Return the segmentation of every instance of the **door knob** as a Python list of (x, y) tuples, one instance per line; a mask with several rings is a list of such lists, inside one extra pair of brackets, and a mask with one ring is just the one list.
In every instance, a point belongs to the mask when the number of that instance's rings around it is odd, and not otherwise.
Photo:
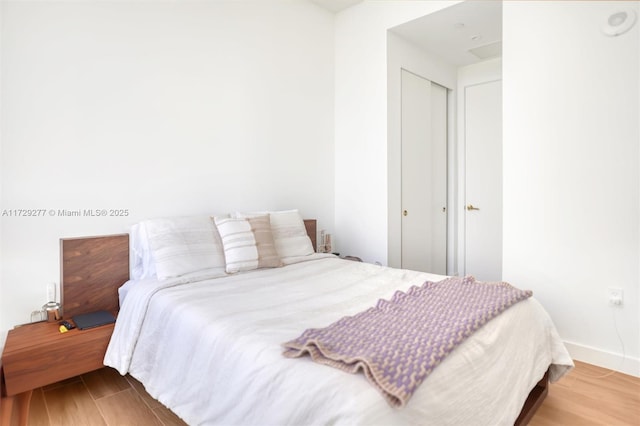
[(407, 216), (408, 215), (408, 211), (407, 210), (403, 210), (403, 216)]
[(475, 207), (471, 204), (470, 204), (465, 208), (469, 211), (474, 210), (480, 210), (479, 208)]

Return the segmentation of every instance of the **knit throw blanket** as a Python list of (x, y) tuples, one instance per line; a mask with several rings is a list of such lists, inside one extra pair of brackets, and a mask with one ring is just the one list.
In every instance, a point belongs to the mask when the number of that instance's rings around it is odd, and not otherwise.
[(302, 356), (308, 353), (315, 362), (332, 366), (351, 373), (357, 373), (361, 368), (369, 382), (379, 390), (391, 406), (398, 408), (404, 407), (417, 388), (441, 361), (472, 333), (512, 305), (531, 296), (532, 291), (523, 291), (503, 282), (495, 283), (479, 282), (470, 276), (462, 278), (454, 277), (438, 282), (425, 282), (421, 287), (413, 286), (405, 293), (398, 290), (390, 300), (379, 300), (376, 306), (354, 316), (345, 317), (327, 327), (319, 329), (308, 329), (299, 337), (284, 344), (284, 356), (293, 358)]

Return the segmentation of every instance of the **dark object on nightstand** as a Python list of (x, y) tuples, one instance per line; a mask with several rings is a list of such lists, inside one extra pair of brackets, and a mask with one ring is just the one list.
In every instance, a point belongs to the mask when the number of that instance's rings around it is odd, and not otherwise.
[(77, 315), (72, 318), (77, 327), (81, 330), (84, 330), (108, 324), (115, 323), (115, 318), (110, 312), (103, 310), (99, 311)]
[(76, 327), (73, 324), (68, 321), (65, 320), (59, 323), (59, 325), (61, 325), (65, 327), (68, 330), (74, 329)]

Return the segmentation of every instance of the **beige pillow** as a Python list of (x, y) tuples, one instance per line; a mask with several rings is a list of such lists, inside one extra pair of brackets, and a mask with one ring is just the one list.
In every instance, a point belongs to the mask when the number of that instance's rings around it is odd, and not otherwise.
[(265, 268), (282, 266), (281, 260), (277, 253), (271, 229), (269, 216), (259, 216), (257, 217), (247, 218), (251, 226), (255, 239), (258, 252), (258, 268)]

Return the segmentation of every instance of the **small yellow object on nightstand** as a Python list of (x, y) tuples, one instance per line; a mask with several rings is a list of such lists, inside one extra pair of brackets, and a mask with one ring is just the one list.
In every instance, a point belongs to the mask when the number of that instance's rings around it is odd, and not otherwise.
[(60, 333), (65, 333), (69, 330), (63, 325), (62, 324), (59, 328)]

